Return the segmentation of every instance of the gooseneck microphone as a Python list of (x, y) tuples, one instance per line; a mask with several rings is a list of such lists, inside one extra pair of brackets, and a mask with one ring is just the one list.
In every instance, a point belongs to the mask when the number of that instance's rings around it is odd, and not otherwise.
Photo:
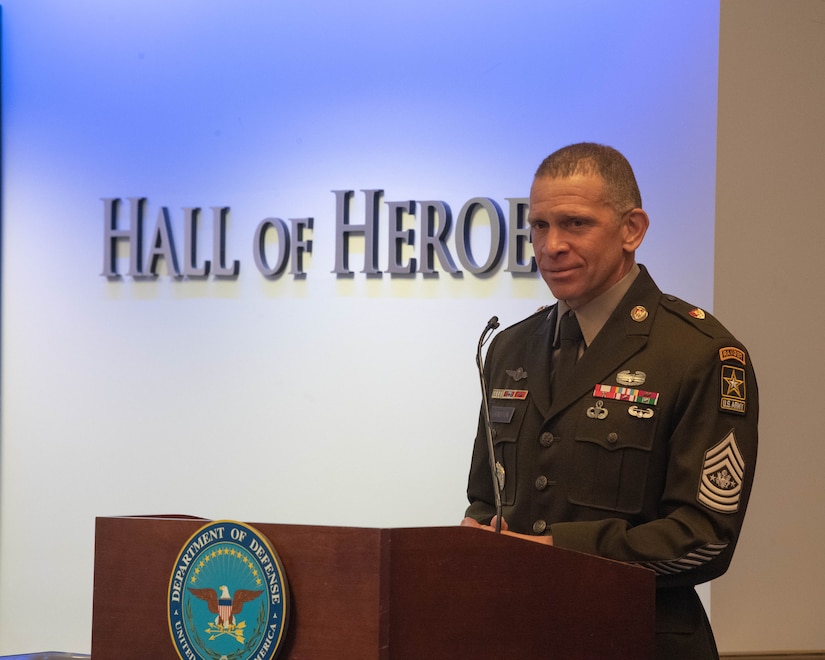
[(493, 441), (493, 432), (490, 415), (486, 379), (484, 373), (482, 354), (482, 348), (491, 335), (493, 331), (499, 327), (498, 316), (493, 316), (488, 322), (479, 339), (476, 360), (479, 373), (482, 396), (482, 413), (485, 426), (489, 463), (493, 486), (496, 515), (495, 533), (501, 533), (502, 511), (500, 485), (497, 475)]

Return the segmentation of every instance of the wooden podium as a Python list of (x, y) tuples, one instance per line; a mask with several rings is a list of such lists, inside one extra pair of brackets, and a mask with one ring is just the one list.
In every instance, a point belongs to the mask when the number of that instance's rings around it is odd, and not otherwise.
[[(637, 567), (465, 527), (377, 529), (250, 523), (273, 544), (284, 566), (291, 594), (292, 617), (278, 660), (512, 660), (549, 659), (647, 660), (653, 657), (655, 593), (654, 573)], [(177, 660), (167, 621), (167, 593), (175, 559), (190, 536), (208, 521), (188, 516), (97, 518), (96, 523), (92, 644), (92, 660)]]

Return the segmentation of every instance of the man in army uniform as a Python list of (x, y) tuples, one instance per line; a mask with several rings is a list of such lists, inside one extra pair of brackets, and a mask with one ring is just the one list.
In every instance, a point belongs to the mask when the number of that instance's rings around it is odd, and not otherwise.
[[(531, 540), (652, 568), (657, 574), (656, 630), (657, 658), (664, 660), (719, 658), (713, 636), (694, 586), (722, 575), (730, 563), (744, 517), (756, 464), (758, 401), (753, 367), (745, 348), (711, 314), (661, 292), (634, 256), (650, 224), (629, 162), (615, 149), (585, 142), (560, 149), (539, 165), (531, 190), (529, 219), (538, 268), (558, 303), (499, 333), (489, 345), (485, 369), (494, 439), (495, 471), (501, 494), (502, 530)], [(469, 505), (463, 525), (494, 528), (495, 501), (484, 419), (479, 420), (468, 485)]]

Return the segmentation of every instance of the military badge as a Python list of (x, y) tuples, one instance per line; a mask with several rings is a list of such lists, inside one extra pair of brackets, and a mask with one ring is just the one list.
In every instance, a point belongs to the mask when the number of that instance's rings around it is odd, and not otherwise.
[(648, 391), (627, 387), (599, 384), (594, 387), (593, 396), (606, 399), (611, 399), (621, 401), (626, 401), (648, 405), (658, 405), (659, 392)]
[(516, 368), (518, 369), (512, 370), (506, 370), (506, 374), (515, 381), (517, 382), (523, 379), (527, 378), (527, 372), (521, 367)]
[(734, 360), (738, 361), (744, 366), (746, 363), (746, 357), (745, 353), (742, 349), (735, 347), (724, 347), (719, 349), (719, 357), (721, 361)]
[(289, 595), (285, 572), (278, 557), (268, 540), (251, 527), (238, 522), (218, 521), (203, 526), (186, 542), (176, 560), (169, 583), (168, 600), (168, 624), (174, 646), (181, 660), (220, 660), (226, 658), (237, 660), (271, 660), (276, 657), (284, 638), (289, 616)]
[(700, 308), (695, 308), (689, 312), (690, 316), (691, 316), (697, 319), (702, 320), (706, 318), (706, 313)]
[(497, 389), (492, 390), (492, 399), (510, 399), (523, 400), (527, 398), (528, 390)]
[(741, 495), (741, 489), (745, 468), (745, 464), (735, 440), (734, 430), (731, 430), (720, 442), (705, 453), (697, 500), (704, 505), (713, 510), (723, 513), (733, 513), (737, 512)]
[(743, 368), (729, 365), (722, 365), (721, 380), (721, 389), (720, 410), (727, 412), (732, 412), (740, 414), (745, 414), (746, 410), (746, 391), (745, 372)]
[(644, 408), (641, 408), (635, 405), (628, 407), (628, 414), (634, 417), (641, 419), (651, 419), (654, 415), (654, 410), (648, 407)]
[(587, 417), (592, 419), (601, 420), (605, 419), (609, 415), (609, 411), (604, 407), (604, 402), (601, 400), (597, 401), (595, 406), (589, 407), (586, 412)]
[(646, 380), (646, 373), (642, 371), (635, 371), (623, 370), (618, 373), (616, 377), (617, 384), (628, 386), (636, 386), (644, 384)]
[(638, 322), (642, 322), (648, 318), (648, 312), (644, 306), (639, 305), (635, 307), (631, 310), (631, 317), (633, 321)]
[(506, 475), (504, 466), (500, 462), (496, 461), (495, 466), (495, 474), (497, 481), (499, 491), (503, 491), (505, 487)]

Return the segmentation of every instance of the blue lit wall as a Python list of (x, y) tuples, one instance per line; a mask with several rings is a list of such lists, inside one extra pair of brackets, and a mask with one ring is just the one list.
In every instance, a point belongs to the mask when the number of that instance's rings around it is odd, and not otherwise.
[[(378, 262), (388, 269), (388, 202), (440, 200), (456, 215), (468, 199), (491, 198), (508, 213), (508, 198), (527, 197), (532, 173), (542, 158), (559, 146), (584, 139), (609, 143), (625, 152), (635, 167), (652, 225), (640, 256), (663, 288), (709, 308), (712, 295), (718, 2), (609, 1), (304, 2), (4, 0), (3, 5), (3, 216), (2, 441), (0, 461), (0, 654), (53, 647), (81, 651), (89, 645), (94, 516), (168, 511), (252, 521), (375, 526), (446, 525), (460, 521), (479, 398), (474, 363), (476, 337), (493, 313), (507, 326), (552, 300), (539, 277), (516, 277), (501, 265), (488, 274), (364, 275), (364, 242), (351, 241), (351, 276), (335, 276), (336, 190), (353, 190), (352, 221), (364, 222), (364, 189), (380, 189)], [(104, 198), (122, 199), (120, 223), (128, 223), (131, 197), (145, 197), (146, 248), (164, 208), (181, 262), (185, 207), (202, 208), (198, 260), (212, 259), (211, 207), (229, 207), (225, 241), (227, 261), (241, 264), (237, 278), (173, 278), (164, 259), (154, 280), (128, 277), (129, 245), (121, 240), (115, 254), (120, 279), (104, 278)], [(304, 276), (264, 277), (255, 266), (253, 235), (264, 218), (314, 221)], [(421, 234), (421, 218), (408, 213), (402, 225)], [(472, 232), (474, 244), (483, 252), (484, 222)], [(267, 254), (277, 253), (278, 242), (269, 237)]]

